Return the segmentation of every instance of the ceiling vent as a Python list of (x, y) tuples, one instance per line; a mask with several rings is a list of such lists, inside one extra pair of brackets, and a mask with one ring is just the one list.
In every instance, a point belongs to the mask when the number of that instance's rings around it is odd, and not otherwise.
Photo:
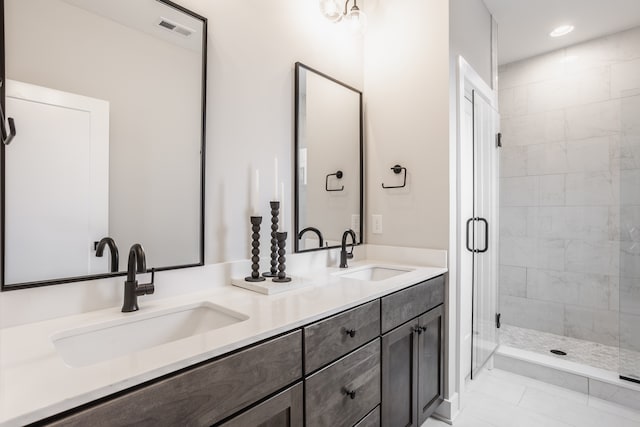
[(160, 27), (164, 29), (178, 34), (182, 36), (187, 37), (191, 36), (195, 31), (185, 26), (179, 24), (161, 16), (157, 24)]

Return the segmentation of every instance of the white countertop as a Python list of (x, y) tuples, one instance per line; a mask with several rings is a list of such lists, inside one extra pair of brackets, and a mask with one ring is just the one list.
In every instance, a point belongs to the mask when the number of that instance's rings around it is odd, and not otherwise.
[[(169, 373), (290, 330), (447, 272), (447, 268), (411, 266), (415, 270), (384, 280), (373, 282), (343, 278), (335, 274), (346, 270), (329, 268), (303, 280), (313, 280), (313, 286), (281, 294), (268, 296), (231, 286), (219, 286), (207, 291), (154, 300), (139, 299), (141, 310), (136, 313), (120, 313), (120, 306), (13, 327), (0, 329), (0, 426), (18, 426), (39, 420)], [(209, 302), (249, 316), (247, 320), (202, 334), (193, 336), (85, 367), (73, 368), (66, 365), (54, 347), (51, 336), (61, 331), (122, 318), (131, 318), (137, 315), (200, 302)], [(370, 260), (349, 263), (351, 268), (370, 264), (405, 267), (394, 263)]]

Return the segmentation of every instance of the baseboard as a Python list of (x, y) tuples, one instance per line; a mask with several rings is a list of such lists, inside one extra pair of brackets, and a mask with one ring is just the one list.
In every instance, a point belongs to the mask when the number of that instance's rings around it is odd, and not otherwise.
[(449, 399), (445, 399), (431, 416), (434, 418), (444, 422), (451, 425), (453, 421), (459, 412), (459, 397), (458, 393), (454, 393)]

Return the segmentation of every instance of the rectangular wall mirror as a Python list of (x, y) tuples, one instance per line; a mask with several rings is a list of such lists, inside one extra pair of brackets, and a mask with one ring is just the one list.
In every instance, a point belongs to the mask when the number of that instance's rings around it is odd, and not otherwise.
[(363, 215), (363, 137), (362, 92), (303, 64), (296, 62), (295, 70), (295, 251), (299, 252), (340, 246), (344, 230), (352, 229), (356, 234), (358, 243), (362, 243), (363, 228), (361, 219)]
[[(2, 88), (3, 111), (15, 121), (16, 135), (9, 145), (1, 144), (2, 180), (2, 290), (8, 290), (120, 275), (127, 270), (128, 250), (136, 242), (145, 248), (147, 267), (159, 270), (202, 265), (204, 258), (204, 235), (203, 230), (206, 45), (207, 19), (166, 0), (2, 0), (4, 30)], [(116, 244), (119, 261), (112, 257), (109, 244), (99, 257), (99, 242), (112, 243)]]

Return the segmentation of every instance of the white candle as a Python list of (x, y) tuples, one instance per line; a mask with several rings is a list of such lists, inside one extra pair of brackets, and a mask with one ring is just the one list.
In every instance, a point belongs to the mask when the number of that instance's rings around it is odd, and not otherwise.
[(252, 212), (253, 216), (258, 216), (259, 214), (259, 207), (258, 209), (259, 201), (259, 169), (255, 169), (255, 180), (252, 197)]
[(281, 186), (280, 207), (280, 219), (279, 230), (280, 232), (284, 232), (286, 231), (286, 227), (285, 214), (287, 208), (285, 202), (284, 184), (282, 181)]
[(274, 158), (274, 186), (273, 201), (277, 201), (278, 199), (278, 160), (277, 156), (275, 157)]

